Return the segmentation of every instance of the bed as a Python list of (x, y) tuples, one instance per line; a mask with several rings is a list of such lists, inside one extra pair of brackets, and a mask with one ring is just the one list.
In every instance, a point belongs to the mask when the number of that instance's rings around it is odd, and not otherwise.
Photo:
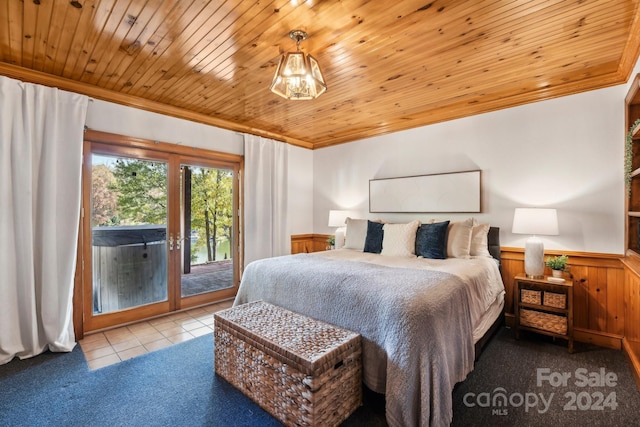
[[(479, 242), (483, 245), (482, 257), (473, 255), (434, 258), (391, 252), (373, 253), (349, 246), (349, 226), (346, 249), (284, 256), (254, 261), (246, 267), (234, 305), (261, 300), (358, 332), (363, 336), (363, 382), (371, 390), (385, 395), (387, 421), (390, 426), (448, 426), (452, 419), (452, 391), (456, 383), (463, 381), (472, 370), (478, 347), (501, 320), (504, 306), (504, 287), (500, 273), (499, 230), (486, 224), (486, 231)], [(416, 227), (405, 225), (409, 234), (416, 234)], [(418, 234), (427, 225), (417, 225)], [(393, 234), (388, 226), (385, 239)], [(452, 238), (450, 223), (447, 238)], [(415, 236), (412, 244), (417, 248)]]

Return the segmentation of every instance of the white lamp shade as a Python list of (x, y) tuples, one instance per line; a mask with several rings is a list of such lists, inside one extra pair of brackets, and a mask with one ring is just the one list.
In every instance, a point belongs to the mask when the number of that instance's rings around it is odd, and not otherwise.
[(328, 227), (344, 227), (346, 223), (346, 220), (349, 215), (349, 211), (343, 210), (330, 210), (329, 215)]
[(513, 222), (512, 233), (517, 234), (544, 235), (559, 235), (558, 227), (557, 214), (556, 209), (540, 208), (516, 208)]

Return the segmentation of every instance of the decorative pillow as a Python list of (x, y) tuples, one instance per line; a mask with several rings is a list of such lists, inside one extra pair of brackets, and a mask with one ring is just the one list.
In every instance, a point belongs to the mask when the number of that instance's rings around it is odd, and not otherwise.
[(381, 254), (385, 256), (402, 256), (409, 257), (415, 255), (415, 245), (416, 233), (420, 223), (420, 222), (416, 220), (406, 224), (384, 224), (383, 228), (384, 232)]
[(447, 255), (446, 251), (447, 247), (447, 238), (448, 228), (450, 221), (446, 221), (436, 223), (422, 224), (418, 229), (416, 235), (415, 252), (417, 256), (421, 256), (425, 258), (438, 259), (446, 259)]
[(382, 250), (384, 230), (383, 229), (384, 224), (370, 221), (368, 221), (367, 229), (367, 233), (364, 246), (364, 252), (374, 253), (379, 254)]
[(346, 220), (347, 227), (345, 238), (345, 243), (344, 248), (357, 250), (362, 251), (364, 248), (365, 241), (367, 233), (368, 220), (364, 219), (353, 219), (349, 217)]
[(471, 238), (473, 226), (473, 219), (471, 218), (467, 220), (459, 222), (452, 222), (449, 224), (447, 241), (447, 256), (457, 258), (469, 258), (470, 254)]
[(475, 256), (492, 257), (488, 249), (488, 234), (490, 226), (489, 224), (479, 224), (473, 226), (472, 231), (471, 241), (470, 248), (470, 255)]

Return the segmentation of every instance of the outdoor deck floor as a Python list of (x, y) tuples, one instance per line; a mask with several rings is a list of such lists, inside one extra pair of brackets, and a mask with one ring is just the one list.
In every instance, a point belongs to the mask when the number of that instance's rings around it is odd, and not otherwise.
[(233, 261), (230, 259), (198, 265), (192, 265), (190, 273), (182, 275), (182, 297), (233, 287)]

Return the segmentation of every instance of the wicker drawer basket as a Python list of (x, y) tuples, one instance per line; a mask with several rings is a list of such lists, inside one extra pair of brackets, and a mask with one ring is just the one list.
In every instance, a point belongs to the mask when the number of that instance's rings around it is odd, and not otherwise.
[(535, 310), (520, 309), (520, 323), (521, 325), (535, 328), (563, 335), (566, 335), (567, 331), (567, 319), (566, 317), (543, 312), (533, 311)]
[(551, 307), (563, 309), (566, 308), (566, 295), (562, 293), (544, 292), (543, 299), (543, 305)]
[(541, 295), (541, 291), (536, 290), (522, 289), (521, 290), (521, 302), (526, 303), (532, 304), (536, 304), (540, 305), (542, 301)]
[(286, 426), (337, 426), (362, 404), (362, 389), (361, 338), (359, 334), (316, 320), (264, 302), (259, 301), (234, 307), (214, 314), (214, 358), (215, 372), (236, 387)]

